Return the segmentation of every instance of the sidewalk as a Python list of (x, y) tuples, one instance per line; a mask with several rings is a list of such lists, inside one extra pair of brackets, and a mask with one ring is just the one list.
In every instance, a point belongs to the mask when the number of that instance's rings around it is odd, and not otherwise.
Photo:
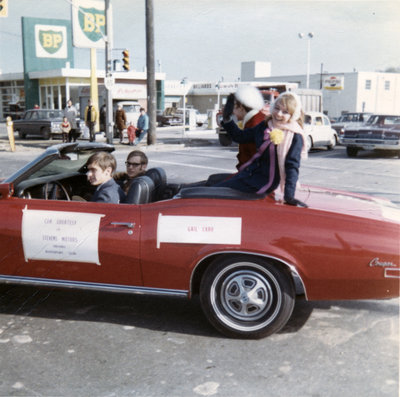
[[(147, 146), (146, 138), (137, 146), (129, 146), (127, 141), (121, 145), (118, 138), (114, 139), (113, 144), (117, 150), (125, 150), (129, 151), (136, 147), (144, 151), (153, 151), (174, 149), (178, 149), (187, 147), (219, 145), (218, 140), (218, 136), (214, 130), (210, 130), (203, 128), (197, 128), (192, 130), (188, 130), (184, 132), (182, 127), (158, 127), (156, 130), (156, 144)], [(15, 141), (16, 151), (35, 151), (39, 152), (44, 150), (50, 146), (61, 143), (61, 139), (47, 140), (36, 138), (20, 139), (15, 134)], [(0, 152), (11, 152), (11, 150), (5, 123), (0, 123)], [(104, 135), (100, 133), (96, 135), (96, 142), (106, 142)]]

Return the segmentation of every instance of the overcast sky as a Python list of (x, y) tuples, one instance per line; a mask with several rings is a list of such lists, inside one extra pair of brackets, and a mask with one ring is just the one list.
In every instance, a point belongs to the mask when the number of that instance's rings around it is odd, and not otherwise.
[[(400, 0), (390, 1), (368, 1), (328, 0), (324, 1), (246, 0), (154, 0), (155, 55), (168, 79), (180, 79), (187, 76), (189, 80), (217, 81), (221, 77), (228, 81), (240, 78), (240, 62), (253, 60), (271, 62), (273, 75), (305, 74), (307, 61), (307, 39), (298, 39), (298, 33), (315, 33), (311, 43), (310, 73), (319, 73), (323, 63), (323, 70), (330, 73), (383, 70), (389, 67), (400, 67)], [(22, 56), (21, 16), (66, 19), (70, 18), (70, 0), (9, 0), (9, 18), (0, 18), (0, 70), (4, 73), (23, 71)], [(145, 0), (110, 0), (113, 7), (114, 48), (129, 48), (131, 56), (131, 65), (135, 70), (142, 71), (145, 64)], [(76, 68), (89, 68), (89, 49), (74, 49)], [(98, 66), (104, 69), (104, 51), (98, 50)], [(120, 58), (120, 51), (114, 51), (115, 58)]]

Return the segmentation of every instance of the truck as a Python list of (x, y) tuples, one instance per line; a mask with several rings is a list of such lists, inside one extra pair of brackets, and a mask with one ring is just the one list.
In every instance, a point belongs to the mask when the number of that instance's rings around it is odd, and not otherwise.
[[(251, 83), (258, 88), (263, 96), (265, 105), (262, 111), (266, 116), (270, 114), (270, 107), (278, 96), (283, 92), (292, 91), (300, 97), (303, 107), (304, 112), (312, 111), (319, 112), (323, 111), (322, 91), (314, 89), (299, 89), (297, 83), (293, 83), (257, 82), (258, 83)], [(221, 125), (223, 107), (217, 114), (217, 123), (216, 132), (218, 135), (220, 144), (223, 146), (230, 146), (232, 143), (232, 139), (226, 132)], [(235, 92), (235, 89), (230, 92)]]

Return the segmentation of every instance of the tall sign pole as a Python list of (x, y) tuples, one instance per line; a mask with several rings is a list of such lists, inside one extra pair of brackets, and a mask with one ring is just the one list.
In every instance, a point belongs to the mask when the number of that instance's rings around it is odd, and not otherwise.
[(154, 45), (154, 23), (153, 0), (146, 0), (146, 55), (147, 77), (147, 102), (148, 106), (147, 113), (149, 117), (149, 127), (147, 139), (148, 145), (156, 144), (156, 85), (155, 78)]
[(105, 7), (106, 29), (105, 27), (106, 39), (105, 43), (106, 69), (105, 83), (106, 89), (106, 135), (107, 143), (112, 144), (113, 142), (113, 128), (114, 124), (113, 117), (113, 107), (112, 90), (113, 86), (112, 65), (112, 47), (113, 43), (112, 30), (112, 25), (111, 21), (112, 16), (110, 6), (110, 0), (105, 0)]

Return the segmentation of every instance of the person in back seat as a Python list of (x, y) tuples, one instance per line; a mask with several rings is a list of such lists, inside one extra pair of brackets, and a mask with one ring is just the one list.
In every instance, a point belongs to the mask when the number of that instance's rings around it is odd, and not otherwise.
[(146, 172), (148, 161), (146, 154), (139, 150), (134, 150), (129, 153), (125, 162), (126, 166), (126, 172), (121, 172), (115, 174), (114, 178), (126, 194), (128, 193), (129, 189), (134, 178), (144, 175)]

